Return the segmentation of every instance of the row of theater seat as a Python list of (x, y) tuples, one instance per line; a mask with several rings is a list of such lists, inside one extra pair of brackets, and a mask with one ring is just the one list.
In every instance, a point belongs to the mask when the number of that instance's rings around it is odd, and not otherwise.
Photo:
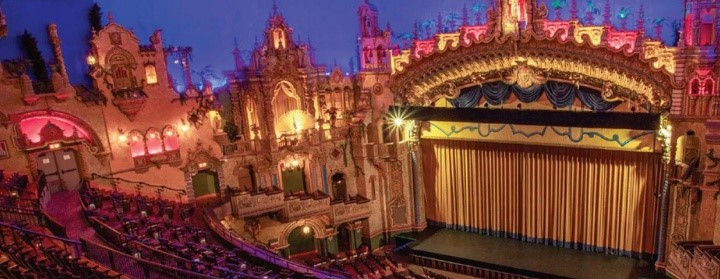
[[(2, 227), (0, 231), (2, 235), (2, 244), (0, 244), (0, 275), (4, 278), (85, 278), (96, 279), (127, 278), (116, 272), (83, 257), (76, 257), (67, 245), (60, 246), (54, 241), (42, 235), (23, 232), (7, 227)], [(47, 229), (40, 227), (29, 227), (21, 222), (14, 225), (30, 230), (48, 234)]]
[(288, 270), (272, 270), (252, 263), (244, 253), (238, 249), (226, 249), (216, 243), (208, 231), (201, 228), (190, 226), (190, 217), (195, 209), (189, 206), (160, 200), (151, 201), (147, 197), (114, 193), (87, 186), (82, 189), (81, 196), (86, 208), (86, 215), (95, 218), (123, 235), (126, 243), (112, 243), (117, 246), (126, 248), (126, 252), (140, 256), (151, 253), (136, 248), (138, 245), (131, 245), (127, 242), (136, 241), (151, 249), (160, 251), (182, 258), (182, 264), (178, 263), (177, 267), (195, 272), (223, 278), (231, 272), (243, 276), (261, 278), (297, 278), (296, 274)]

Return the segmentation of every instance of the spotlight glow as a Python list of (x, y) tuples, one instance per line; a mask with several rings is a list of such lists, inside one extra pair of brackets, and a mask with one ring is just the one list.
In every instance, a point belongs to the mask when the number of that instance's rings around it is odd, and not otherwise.
[(402, 126), (403, 122), (403, 119), (399, 117), (395, 117), (393, 120), (393, 124), (396, 126)]

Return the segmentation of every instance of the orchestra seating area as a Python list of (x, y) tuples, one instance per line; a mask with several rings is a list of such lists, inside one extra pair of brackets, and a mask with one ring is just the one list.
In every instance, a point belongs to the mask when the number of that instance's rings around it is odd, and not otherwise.
[(84, 210), (89, 222), (105, 240), (129, 253), (145, 259), (158, 260), (173, 267), (214, 277), (238, 276), (242, 278), (295, 278), (299, 276), (291, 271), (278, 268), (270, 269), (264, 267), (238, 249), (226, 249), (205, 229), (189, 225), (196, 209), (193, 205), (161, 200), (139, 195), (130, 195), (101, 189), (86, 183), (81, 192)]
[(3, 226), (0, 230), (2, 237), (0, 241), (0, 274), (2, 278), (128, 278), (112, 270), (84, 257), (77, 257), (79, 243), (72, 243), (51, 237), (47, 229), (40, 227), (31, 227), (19, 221), (12, 226)]

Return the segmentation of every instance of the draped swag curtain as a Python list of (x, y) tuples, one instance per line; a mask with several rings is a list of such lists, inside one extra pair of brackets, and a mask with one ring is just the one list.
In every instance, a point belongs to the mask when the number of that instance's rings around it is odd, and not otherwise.
[(486, 102), (495, 106), (503, 104), (510, 96), (511, 91), (521, 102), (528, 103), (537, 101), (544, 91), (548, 99), (555, 108), (563, 108), (571, 106), (578, 97), (583, 105), (589, 108), (593, 111), (605, 112), (614, 108), (622, 102), (619, 101), (609, 102), (603, 99), (598, 91), (584, 87), (579, 87), (573, 84), (549, 81), (542, 85), (534, 85), (527, 88), (522, 88), (517, 85), (508, 85), (501, 81), (497, 81), (467, 88), (463, 88), (457, 98), (449, 100), (454, 107), (468, 108), (477, 106), (482, 98), (485, 98)]
[(444, 140), (422, 140), (427, 216), (430, 223), (456, 229), (544, 244), (584, 250), (634, 256), (654, 254), (659, 203), (655, 196), (661, 183), (661, 159), (659, 154), (555, 147)]

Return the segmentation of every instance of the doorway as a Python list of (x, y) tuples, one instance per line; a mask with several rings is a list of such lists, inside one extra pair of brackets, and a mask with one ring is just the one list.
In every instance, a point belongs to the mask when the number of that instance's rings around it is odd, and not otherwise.
[(42, 171), (45, 175), (50, 192), (53, 193), (65, 190), (71, 191), (79, 189), (80, 181), (80, 176), (77, 161), (76, 151), (72, 149), (62, 149), (60, 150), (55, 150), (45, 151), (38, 154), (36, 163), (38, 170)]
[(306, 226), (301, 226), (303, 227), (298, 227), (291, 231), (288, 237), (289, 251), (289, 256), (295, 258), (317, 253), (317, 246), (314, 231), (310, 227)]
[(194, 194), (195, 198), (199, 198), (208, 195), (215, 194), (219, 194), (219, 181), (217, 173), (213, 171), (207, 170), (203, 170), (194, 175), (192, 178)]
[(337, 200), (342, 201), (346, 200), (348, 198), (347, 193), (347, 187), (344, 175), (345, 174), (337, 172), (339, 173), (336, 173), (331, 176), (333, 200)]
[(343, 252), (347, 252), (354, 249), (353, 246), (351, 235), (352, 231), (351, 231), (348, 226), (346, 222), (345, 224), (340, 225), (337, 229), (337, 231), (338, 251)]

